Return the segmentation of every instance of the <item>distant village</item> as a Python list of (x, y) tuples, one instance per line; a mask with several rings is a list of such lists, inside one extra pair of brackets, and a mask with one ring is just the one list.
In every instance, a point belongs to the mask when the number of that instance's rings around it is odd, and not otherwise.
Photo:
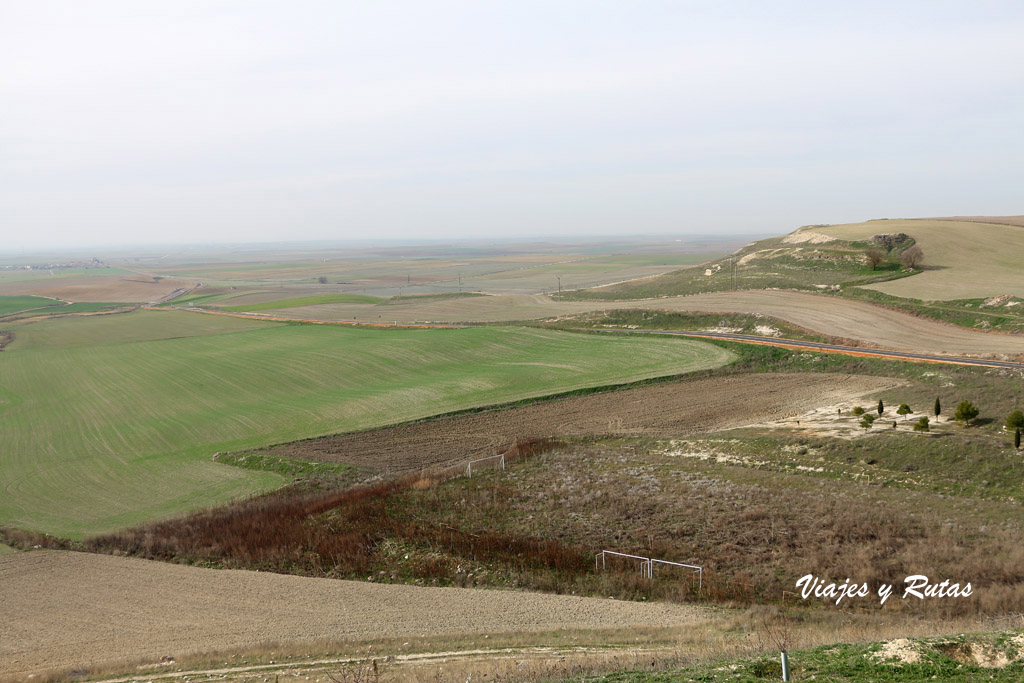
[(111, 267), (95, 257), (88, 261), (80, 261), (76, 260), (59, 263), (53, 263), (45, 264), (41, 263), (35, 264), (3, 265), (3, 270), (49, 270), (79, 268), (107, 268)]

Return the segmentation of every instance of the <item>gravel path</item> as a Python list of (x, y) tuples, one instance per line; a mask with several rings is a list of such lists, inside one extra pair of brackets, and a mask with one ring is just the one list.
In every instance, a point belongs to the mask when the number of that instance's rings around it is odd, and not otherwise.
[(213, 570), (126, 558), (57, 551), (38, 551), (0, 556), (0, 676), (17, 677), (53, 668), (84, 667), (130, 660), (151, 659), (234, 648), (253, 647), (265, 643), (433, 634), (516, 632), (562, 628), (593, 629), (638, 626), (678, 626), (710, 618), (711, 610), (688, 606), (506, 591), (388, 585), (230, 570)]

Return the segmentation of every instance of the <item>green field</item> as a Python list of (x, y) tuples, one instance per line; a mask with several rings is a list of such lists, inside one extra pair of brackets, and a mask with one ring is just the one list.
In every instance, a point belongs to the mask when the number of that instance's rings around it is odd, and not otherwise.
[(220, 310), (231, 312), (254, 312), (287, 308), (293, 308), (323, 304), (340, 303), (358, 303), (373, 304), (380, 303), (383, 299), (376, 297), (353, 294), (325, 294), (325, 295), (290, 298), (251, 304), (226, 307), (220, 307)]
[(4, 329), (14, 333), (15, 337), (9, 348), (13, 350), (27, 349), (50, 349), (76, 347), (117, 345), (126, 343), (251, 331), (265, 327), (276, 327), (282, 324), (263, 321), (251, 321), (225, 316), (215, 316), (192, 312), (156, 311), (139, 310), (134, 312), (110, 316), (73, 317), (38, 321), (22, 321), (5, 325)]
[(52, 306), (56, 303), (53, 299), (35, 296), (0, 296), (0, 315), (6, 315), (26, 310), (34, 309), (43, 307)]
[(24, 313), (18, 317), (33, 316), (42, 316), (60, 314), (101, 312), (105, 310), (136, 305), (129, 303), (87, 302), (68, 303), (44, 297), (30, 296), (0, 296), (0, 316), (16, 313)]
[(0, 524), (77, 537), (113, 529), (276, 487), (284, 480), (277, 474), (215, 464), (210, 458), (214, 452), (257, 447), (271, 443), (398, 422), (462, 408), (722, 365), (734, 357), (719, 347), (681, 340), (628, 339), (519, 328), (486, 328), (455, 330), (378, 330), (309, 325), (282, 325), (177, 311), (140, 311), (124, 315), (48, 320), (9, 326), (16, 339), (0, 356), (0, 480)]

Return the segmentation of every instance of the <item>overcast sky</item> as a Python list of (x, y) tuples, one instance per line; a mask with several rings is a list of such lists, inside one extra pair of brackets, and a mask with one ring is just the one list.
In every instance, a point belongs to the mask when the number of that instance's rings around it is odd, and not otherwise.
[(786, 232), (802, 224), (886, 217), (1024, 214), (1024, 2), (996, 2), (770, 2), (601, 0), (236, 2), (0, 0), (0, 249), (84, 244), (315, 239)]

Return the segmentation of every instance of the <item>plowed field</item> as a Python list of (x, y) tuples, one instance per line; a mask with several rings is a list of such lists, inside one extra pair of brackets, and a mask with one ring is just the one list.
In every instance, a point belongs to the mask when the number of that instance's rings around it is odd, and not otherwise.
[(5, 295), (33, 295), (57, 298), (74, 302), (152, 302), (166, 296), (179, 289), (185, 289), (194, 285), (193, 281), (175, 278), (163, 278), (156, 281), (144, 275), (128, 273), (123, 275), (101, 276), (65, 277), (55, 276), (51, 278), (40, 277), (13, 282), (5, 283), (0, 288)]
[(131, 660), (158, 661), (162, 658), (239, 648), (254, 648), (262, 644), (437, 634), (490, 633), (576, 629), (625, 628), (632, 626), (678, 626), (709, 618), (711, 610), (678, 604), (646, 603), (509, 591), (388, 585), (231, 570), (214, 570), (125, 558), (56, 551), (42, 551), (0, 556), (0, 679), (21, 677), (51, 669), (82, 668)]
[(757, 374), (674, 382), (550, 401), (528, 406), (459, 415), (281, 445), (266, 450), (276, 455), (346, 463), (390, 473), (408, 472), (427, 467), (445, 467), (492, 454), (515, 438), (532, 436), (645, 435), (669, 437), (719, 430), (798, 415), (815, 408), (850, 400), (899, 385), (901, 381), (867, 376), (793, 373), (789, 374)]

